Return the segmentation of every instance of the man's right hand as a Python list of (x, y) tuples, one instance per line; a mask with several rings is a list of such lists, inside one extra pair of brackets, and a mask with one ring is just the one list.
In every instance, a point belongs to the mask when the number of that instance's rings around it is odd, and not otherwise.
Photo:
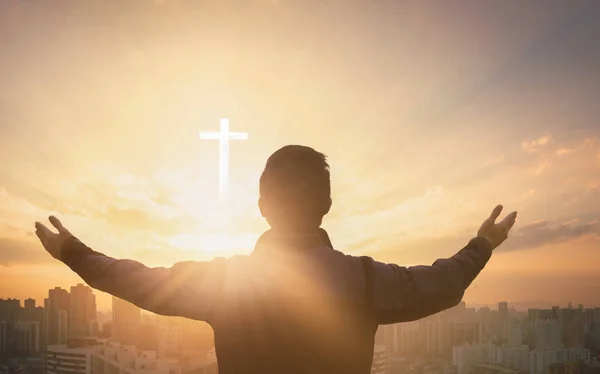
[(50, 215), (49, 219), (50, 223), (57, 229), (58, 233), (53, 232), (39, 221), (34, 224), (36, 229), (35, 233), (46, 250), (49, 253), (55, 258), (62, 261), (61, 254), (62, 246), (72, 235), (62, 224), (56, 217)]
[(491, 213), (490, 217), (485, 220), (478, 231), (477, 235), (486, 239), (490, 242), (492, 249), (494, 249), (501, 245), (506, 239), (510, 230), (515, 223), (517, 212), (515, 211), (506, 216), (499, 224), (495, 222), (502, 211), (503, 207), (502, 205), (497, 205)]

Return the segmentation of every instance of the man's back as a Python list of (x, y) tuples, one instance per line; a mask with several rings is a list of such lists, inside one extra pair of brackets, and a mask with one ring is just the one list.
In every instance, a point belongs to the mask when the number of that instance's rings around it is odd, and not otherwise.
[(253, 255), (235, 257), (226, 262), (222, 281), (221, 296), (208, 320), (215, 332), (215, 344), (221, 373), (264, 373), (268, 372), (305, 373), (367, 373), (370, 369), (377, 323), (367, 301), (369, 297), (365, 287), (366, 282), (361, 259), (343, 254), (330, 248), (315, 235), (284, 240), (280, 237), (271, 244), (259, 243)]

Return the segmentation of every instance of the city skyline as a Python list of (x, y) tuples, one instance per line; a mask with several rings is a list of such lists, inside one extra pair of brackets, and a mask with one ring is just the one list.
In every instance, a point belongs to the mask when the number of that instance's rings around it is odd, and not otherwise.
[[(32, 224), (54, 214), (85, 243), (113, 257), (134, 259), (152, 266), (171, 266), (174, 262), (250, 253), (258, 236), (268, 227), (257, 209), (258, 179), (268, 155), (281, 146), (292, 143), (306, 144), (330, 156), (333, 206), (324, 223), (337, 250), (402, 265), (430, 264), (438, 258), (451, 256), (465, 245), (498, 202), (520, 214), (512, 233), (468, 290), (463, 300), (473, 304), (546, 300), (563, 305), (576, 300), (587, 305), (600, 305), (600, 206), (600, 129), (598, 115), (600, 4), (592, 1), (466, 2), (459, 4), (414, 2), (299, 3), (282, 1), (234, 10), (216, 5), (210, 18), (191, 2), (81, 2), (76, 6), (11, 0), (0, 2), (0, 43), (6, 57), (0, 60), (0, 159), (0, 182), (0, 285), (2, 297), (43, 299), (53, 285), (64, 287), (82, 282), (69, 269), (51, 258), (37, 242)], [(218, 143), (198, 141), (198, 132), (214, 128), (222, 117), (230, 118), (232, 129), (253, 135), (230, 150), (230, 200), (227, 210), (218, 205)], [(101, 310), (111, 304), (111, 296), (97, 292), (97, 303)]]
[[(500, 304), (504, 304), (508, 305), (509, 310), (513, 310), (519, 312), (525, 312), (531, 309), (549, 309), (556, 307), (576, 310), (582, 308), (600, 308), (600, 303), (594, 304), (585, 304), (574, 300), (570, 300), (564, 304), (550, 301), (536, 300), (520, 302), (513, 302), (505, 300), (499, 300), (493, 303), (483, 304), (462, 302), (467, 308), (477, 310), (486, 308), (497, 311), (499, 310)], [(129, 308), (139, 309), (142, 315), (155, 315), (154, 313), (135, 306), (130, 303), (117, 298), (113, 296), (109, 296), (111, 301), (110, 307), (96, 307), (97, 313), (114, 313), (115, 301), (122, 309), (124, 305), (128, 305), (125, 310), (130, 310)], [(44, 305), (44, 300), (48, 299), (48, 294), (45, 298), (38, 300), (32, 297), (19, 298), (7, 297), (4, 295), (0, 295), (0, 300), (18, 300), (22, 308), (27, 308), (27, 303), (32, 302), (38, 306)], [(69, 288), (78, 287), (83, 286), (90, 289), (95, 299), (97, 298), (98, 294), (104, 294), (102, 291), (96, 290), (82, 283), (78, 283), (77, 286), (69, 286), (65, 288), (58, 286), (51, 288), (46, 292), (50, 292), (50, 298), (53, 292), (56, 293), (60, 291), (65, 291), (69, 293)]]
[[(463, 302), (451, 308), (419, 320), (379, 326), (375, 339), (371, 374), (391, 374), (404, 373), (415, 365), (428, 367), (428, 372), (438, 374), (482, 374), (486, 373), (523, 374), (547, 374), (549, 369), (557, 373), (594, 374), (600, 371), (600, 307), (592, 308), (571, 302), (568, 307), (535, 308), (524, 311), (514, 310), (509, 302), (499, 301), (494, 312), (484, 308), (471, 308)], [(0, 298), (0, 334), (4, 337), (0, 342), (0, 368), (36, 374), (51, 374), (70, 369), (76, 359), (80, 373), (89, 373), (92, 368), (94, 373), (103, 374), (114, 371), (114, 367), (135, 368), (137, 374), (163, 374), (218, 373), (212, 330), (208, 324), (183, 318), (160, 316), (141, 318), (140, 309), (121, 299), (113, 298), (114, 307), (111, 319), (99, 311), (92, 321), (98, 328), (88, 329), (88, 334), (81, 335), (81, 319), (72, 316), (85, 316), (94, 294), (90, 287), (79, 284), (70, 287), (70, 291), (56, 287), (50, 290), (44, 307), (36, 307), (35, 300), (27, 299), (22, 303)], [(61, 311), (58, 319), (53, 319), (50, 310)], [(48, 339), (54, 334), (58, 339)]]

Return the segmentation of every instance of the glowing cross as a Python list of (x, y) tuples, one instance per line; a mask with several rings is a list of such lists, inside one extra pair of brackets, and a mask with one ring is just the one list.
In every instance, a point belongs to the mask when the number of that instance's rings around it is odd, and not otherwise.
[(229, 132), (229, 119), (223, 117), (220, 121), (220, 132), (201, 132), (199, 135), (201, 139), (218, 140), (220, 141), (219, 164), (219, 197), (221, 200), (225, 199), (228, 187), (229, 161), (229, 140), (244, 140), (248, 139), (248, 134), (239, 132)]

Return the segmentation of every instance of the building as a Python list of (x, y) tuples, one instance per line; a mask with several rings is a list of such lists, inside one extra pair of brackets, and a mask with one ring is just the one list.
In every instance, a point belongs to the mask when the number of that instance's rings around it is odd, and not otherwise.
[(503, 322), (507, 321), (508, 317), (508, 313), (509, 311), (507, 302), (501, 302), (499, 303), (498, 304), (498, 316), (501, 321), (502, 322)]
[(474, 366), (493, 362), (494, 349), (492, 345), (488, 343), (489, 344), (483, 344), (471, 345), (467, 344), (453, 347), (453, 355), (452, 360), (453, 364), (457, 369), (457, 374), (469, 374)]
[(67, 345), (48, 345), (46, 353), (46, 374), (91, 374), (92, 365), (91, 367), (93, 347), (97, 342), (94, 340), (77, 340), (69, 339)]
[(511, 369), (501, 366), (497, 365), (485, 364), (474, 365), (471, 372), (473, 374), (519, 374), (519, 371)]
[(583, 314), (579, 318), (575, 318), (567, 323), (564, 342), (566, 347), (571, 348), (585, 348), (586, 334), (585, 328), (586, 326)]
[(427, 355), (444, 356), (448, 356), (452, 354), (452, 329), (453, 325), (440, 320), (430, 320), (432, 319), (426, 321), (425, 326), (425, 351)]
[(124, 345), (132, 345), (137, 346), (140, 342), (140, 322), (141, 312), (140, 308), (124, 300), (113, 296), (112, 303), (112, 337)]
[(15, 354), (16, 348), (15, 322), (9, 321), (0, 321), (0, 356), (7, 355)]
[(97, 326), (96, 321), (97, 315), (96, 300), (91, 288), (82, 284), (79, 284), (71, 287), (70, 298), (70, 302), (68, 312), (68, 334), (69, 338), (74, 338), (89, 337), (95, 335), (97, 331)]
[(34, 355), (42, 351), (41, 340), (41, 330), (39, 321), (19, 321), (15, 323), (16, 348), (19, 353), (29, 355)]
[(518, 320), (514, 319), (508, 319), (505, 323), (504, 329), (505, 339), (505, 345), (508, 347), (517, 347), (523, 345), (522, 328), (521, 324)]
[[(546, 374), (552, 364), (563, 363), (570, 361), (576, 361), (580, 360), (586, 363), (590, 363), (590, 351), (587, 349), (563, 348), (561, 349), (554, 349), (532, 350), (530, 353), (530, 374)], [(557, 367), (555, 364), (552, 369), (557, 371)]]
[(518, 346), (507, 346), (495, 347), (493, 353), (493, 358), (491, 363), (501, 366), (505, 368), (515, 370), (521, 372), (528, 372), (530, 368), (529, 362), (530, 356), (529, 346), (524, 345)]
[(177, 360), (157, 360), (156, 352), (136, 350), (133, 345), (123, 345), (117, 342), (104, 342), (95, 349), (92, 355), (92, 372), (95, 374), (139, 374), (143, 373), (162, 374), (181, 374), (182, 370)]
[(563, 347), (562, 330), (559, 321), (545, 319), (547, 320), (538, 320), (533, 325), (533, 349), (537, 350), (558, 349)]
[(20, 301), (17, 299), (0, 299), (0, 321), (6, 321), (15, 322), (18, 320), (21, 309)]
[(371, 374), (387, 374), (389, 370), (389, 358), (387, 352), (386, 345), (375, 345), (372, 366), (371, 370)]
[(46, 344), (51, 345), (57, 345), (66, 344), (67, 340), (67, 324), (68, 320), (67, 315), (70, 303), (70, 296), (68, 291), (59, 287), (55, 287), (54, 289), (49, 290), (49, 296), (44, 300), (45, 318), (45, 330), (44, 332)]
[(174, 358), (183, 359), (196, 357), (199, 351), (205, 351), (214, 348), (214, 333), (210, 326), (204, 322), (197, 321), (176, 317), (158, 316), (158, 357), (162, 359), (165, 358)]
[(213, 351), (208, 351), (201, 355), (197, 354), (195, 358), (183, 364), (175, 359), (158, 359), (156, 352), (139, 350), (130, 345), (123, 345), (118, 342), (91, 338), (82, 338), (80, 339), (69, 339), (68, 345), (54, 346), (48, 347), (47, 358), (47, 374), (59, 374), (63, 373), (74, 374), (137, 374), (218, 374), (216, 356)]
[(159, 330), (157, 324), (142, 324), (140, 327), (140, 334), (139, 332), (140, 340), (138, 348), (144, 350), (159, 351)]

